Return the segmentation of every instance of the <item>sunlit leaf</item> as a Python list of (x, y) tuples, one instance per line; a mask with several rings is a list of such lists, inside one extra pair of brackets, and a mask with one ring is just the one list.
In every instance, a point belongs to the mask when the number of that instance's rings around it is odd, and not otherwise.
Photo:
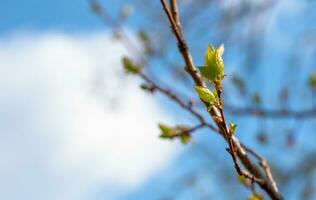
[(216, 102), (216, 98), (215, 96), (208, 88), (199, 86), (195, 86), (195, 90), (196, 90), (200, 98), (205, 102), (213, 104)]
[(238, 175), (238, 178), (241, 183), (245, 185), (249, 184), (248, 183), (248, 180), (245, 176), (241, 175)]
[(224, 52), (224, 45), (220, 45), (216, 50), (212, 45), (208, 45), (208, 47), (205, 54), (205, 62), (203, 67), (198, 67), (202, 75), (207, 79), (211, 81), (224, 79), (223, 78), (224, 76), (224, 63), (222, 57), (222, 56)]
[(191, 138), (190, 134), (186, 133), (182, 134), (181, 133), (180, 138), (182, 143), (184, 144), (188, 143), (191, 139)]
[(263, 200), (263, 196), (261, 194), (257, 193), (252, 193), (254, 194), (250, 194), (247, 198), (247, 200)]
[(154, 50), (152, 46), (150, 38), (148, 34), (148, 33), (143, 30), (141, 30), (138, 32), (138, 36), (140, 40), (144, 47), (145, 53), (149, 55), (153, 54), (154, 52)]
[(160, 124), (158, 125), (162, 133), (161, 133), (160, 137), (163, 138), (168, 138), (170, 137), (172, 132), (172, 128), (164, 124)]
[(184, 126), (183, 125), (181, 126), (171, 127), (167, 125), (163, 124), (159, 124), (159, 127), (161, 131), (160, 137), (166, 139), (170, 139), (179, 138), (183, 144), (186, 144), (191, 139), (190, 130), (191, 130), (190, 127)]
[(229, 122), (229, 131), (232, 135), (235, 131), (237, 126), (237, 124), (233, 124), (232, 122)]

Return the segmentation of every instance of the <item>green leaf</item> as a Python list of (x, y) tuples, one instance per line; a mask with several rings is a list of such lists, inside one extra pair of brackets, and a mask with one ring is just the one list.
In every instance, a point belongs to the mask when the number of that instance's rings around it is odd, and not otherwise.
[(224, 49), (224, 44), (221, 44), (217, 49), (218, 56), (221, 57), (222, 57), (222, 56), (224, 53), (225, 47)]
[(311, 89), (316, 89), (316, 72), (315, 72), (311, 74), (310, 73), (309, 80), (309, 85)]
[(249, 184), (248, 183), (248, 180), (245, 176), (241, 175), (238, 175), (238, 178), (241, 183), (245, 185)]
[(162, 133), (161, 132), (160, 137), (166, 139), (170, 139), (179, 138), (183, 144), (185, 144), (189, 141), (191, 140), (190, 129), (191, 131), (190, 127), (185, 126), (181, 126), (171, 127), (164, 124), (159, 124), (159, 127)]
[(195, 85), (195, 89), (197, 92), (200, 98), (205, 102), (213, 104), (216, 102), (216, 98), (214, 94), (207, 88)]
[(252, 193), (254, 194), (250, 194), (247, 199), (248, 200), (263, 200), (263, 196), (261, 194), (257, 193)]
[(181, 133), (180, 138), (182, 143), (184, 144), (188, 143), (191, 139), (191, 138), (190, 134), (186, 133), (182, 134)]
[(145, 32), (146, 31), (141, 30), (138, 32), (138, 36), (140, 40), (144, 47), (145, 53), (149, 55), (152, 55), (154, 53), (154, 49), (153, 49), (149, 35)]
[(149, 42), (149, 38), (146, 32), (142, 30), (141, 29), (138, 33), (138, 36), (142, 42), (146, 43)]
[(215, 87), (212, 91), (212, 93), (215, 97), (216, 99), (218, 96), (217, 89)]
[(124, 58), (123, 56), (122, 63), (124, 68), (127, 73), (130, 73), (135, 74), (139, 73), (140, 67), (134, 63), (133, 62), (131, 59), (125, 56)]
[(205, 66), (201, 67), (198, 67), (198, 68), (203, 76), (207, 79), (211, 81), (218, 80), (222, 80), (224, 76), (224, 63), (222, 57), (222, 56), (224, 52), (224, 45), (220, 45), (216, 50), (212, 45), (209, 44), (205, 55)]
[(160, 124), (158, 125), (162, 133), (161, 133), (160, 137), (163, 138), (170, 138), (172, 132), (172, 128), (164, 124)]
[(233, 134), (235, 131), (237, 127), (237, 124), (233, 124), (232, 122), (229, 122), (229, 130), (230, 134)]
[(143, 82), (140, 86), (141, 89), (144, 90), (150, 90), (151, 88), (148, 84), (144, 83)]

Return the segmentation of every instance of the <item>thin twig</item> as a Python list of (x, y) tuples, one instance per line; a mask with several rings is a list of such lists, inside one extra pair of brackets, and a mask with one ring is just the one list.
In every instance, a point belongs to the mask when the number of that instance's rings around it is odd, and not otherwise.
[(164, 94), (179, 105), (181, 107), (189, 112), (197, 118), (201, 123), (202, 124), (208, 127), (213, 130), (213, 131), (218, 132), (217, 128), (216, 128), (212, 125), (207, 123), (203, 117), (200, 113), (193, 109), (192, 105), (191, 105), (188, 103), (183, 102), (177, 95), (171, 92), (171, 91), (160, 86), (143, 73), (141, 72), (140, 71), (139, 75), (143, 80), (150, 84), (154, 87), (153, 89), (157, 90), (163, 94)]
[(145, 60), (145, 59), (142, 53), (138, 48), (137, 46), (128, 35), (124, 30), (118, 21), (113, 18), (107, 11), (108, 10), (104, 9), (98, 1), (99, 0), (89, 0), (91, 8), (96, 15), (99, 16), (102, 21), (102, 22), (106, 24), (107, 22), (120, 32), (121, 36), (122, 39), (124, 40), (123, 45), (126, 45), (126, 48), (132, 52), (136, 53), (139, 58), (143, 60)]
[(225, 104), (227, 111), (234, 115), (243, 116), (255, 116), (261, 118), (308, 118), (312, 118), (316, 117), (316, 107), (310, 108), (311, 109), (299, 110), (295, 111), (295, 110), (284, 109), (280, 110), (269, 110), (261, 108), (253, 107), (255, 108), (250, 107), (244, 108), (239, 108), (231, 105), (227, 105)]
[[(194, 64), (192, 56), (183, 37), (182, 36), (182, 32), (177, 25), (177, 23), (181, 24), (180, 23), (179, 21), (177, 22), (173, 19), (172, 14), (164, 0), (161, 0), (162, 5), (164, 10), (166, 13), (169, 20), (171, 24), (171, 27), (177, 39), (178, 43), (178, 47), (181, 54), (184, 60), (186, 67), (185, 65), (185, 70), (190, 74), (194, 81), (196, 85), (205, 87), (205, 83), (203, 80), (201, 76), (198, 72)], [(176, 19), (176, 20), (180, 20), (178, 19), (180, 18)], [(176, 7), (173, 8), (177, 8), (177, 5)]]
[(266, 175), (266, 177), (272, 185), (277, 192), (278, 190), (278, 189), (275, 181), (272, 175), (270, 167), (267, 162), (266, 159), (262, 158), (264, 157), (262, 156), (258, 153), (252, 149), (242, 144), (241, 144), (244, 149), (251, 154), (259, 161), (260, 165), (264, 171)]
[[(231, 152), (232, 157), (234, 161), (235, 168), (238, 173), (257, 182), (270, 196), (273, 199), (281, 200), (283, 198), (279, 192), (264, 179), (262, 179), (262, 175), (256, 165), (252, 163), (250, 159), (247, 156), (246, 152), (244, 151), (237, 138), (232, 135), (227, 143), (233, 142), (237, 149), (237, 153), (242, 162), (246, 166), (249, 171), (241, 169), (238, 164), (237, 160), (234, 159), (236, 158), (233, 154), (233, 152)], [(196, 85), (205, 87), (205, 83), (203, 79), (196, 69), (190, 52), (189, 51), (185, 41), (183, 37), (182, 38), (181, 26), (177, 26), (177, 23), (181, 24), (179, 18), (175, 19), (172, 14), (165, 1), (166, 0), (160, 0), (163, 8), (170, 22), (172, 31), (173, 31), (178, 43), (179, 50), (183, 58), (186, 65), (185, 70), (190, 74), (194, 81)], [(216, 120), (215, 121), (219, 129), (221, 134), (227, 138), (227, 127), (224, 126), (224, 124)], [(211, 109), (211, 115), (216, 118), (225, 116), (222, 111), (220, 116), (218, 116), (218, 112), (214, 109)], [(205, 102), (202, 102), (207, 106), (209, 105)], [(231, 151), (235, 147), (230, 147)], [(173, 6), (173, 9), (178, 7), (177, 6)], [(173, 11), (174, 13), (179, 11)]]
[[(180, 21), (175, 21), (180, 19), (178, 18), (174, 19), (172, 13), (168, 7), (165, 1), (166, 0), (161, 0), (162, 5), (164, 10), (166, 13), (169, 20), (171, 24), (171, 28), (173, 31), (176, 37), (178, 42), (179, 50), (183, 57), (186, 64), (186, 70), (191, 76), (194, 80), (197, 85), (201, 86), (205, 86), (205, 82), (201, 76), (198, 72), (193, 62), (193, 60), (190, 52), (189, 51), (185, 41), (183, 37), (182, 38), (182, 33), (180, 27), (182, 26), (177, 26), (177, 24), (181, 24)], [(224, 135), (229, 145), (230, 153), (232, 157), (234, 164), (236, 170), (238, 174), (243, 175), (249, 178), (256, 179), (248, 173), (245, 172), (245, 170), (242, 170), (238, 163), (236, 156), (236, 155), (231, 138), (232, 137), (228, 137), (228, 133), (226, 125), (226, 122), (220, 123), (222, 122), (217, 122), (222, 134)], [(212, 116), (217, 116), (216, 111), (212, 112)], [(177, 6), (173, 6), (172, 9), (177, 9)], [(174, 13), (178, 13), (178, 10), (174, 11), (172, 12)], [(173, 1), (173, 4), (177, 2)], [(223, 116), (223, 113), (220, 114)]]
[[(170, 6), (172, 13), (173, 18), (176, 24), (178, 29), (181, 30), (182, 29), (181, 27), (179, 13), (178, 9), (178, 5), (177, 0), (170, 0)], [(180, 34), (182, 34), (181, 31), (180, 32)]]

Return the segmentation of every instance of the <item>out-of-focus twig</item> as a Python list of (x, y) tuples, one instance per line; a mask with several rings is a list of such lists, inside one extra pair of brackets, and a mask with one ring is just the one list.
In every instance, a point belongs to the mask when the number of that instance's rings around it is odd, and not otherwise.
[(213, 130), (213, 131), (218, 132), (217, 128), (216, 128), (212, 125), (206, 122), (202, 115), (195, 110), (189, 102), (187, 103), (183, 102), (178, 96), (171, 91), (160, 86), (152, 80), (145, 74), (142, 72), (140, 72), (139, 75), (143, 80), (150, 84), (153, 90), (156, 90), (160, 92), (171, 99), (171, 100), (175, 102), (182, 108), (186, 110), (193, 115), (200, 121), (202, 125), (206, 126)]
[(299, 119), (306, 118), (311, 118), (316, 117), (316, 108), (312, 108), (303, 110), (296, 110), (298, 111), (288, 109), (272, 110), (265, 109), (254, 107), (241, 108), (230, 105), (224, 104), (227, 109), (227, 111), (234, 115), (243, 116), (255, 116), (261, 118), (301, 118)]

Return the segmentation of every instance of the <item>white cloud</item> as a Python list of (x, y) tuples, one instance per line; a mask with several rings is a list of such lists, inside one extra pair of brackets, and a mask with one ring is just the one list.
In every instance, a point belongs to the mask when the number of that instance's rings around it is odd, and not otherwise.
[[(108, 34), (97, 33), (86, 35), (74, 35), (50, 32), (43, 34), (27, 34), (0, 39), (0, 183), (0, 198), (9, 200), (18, 199), (60, 199), (89, 199), (104, 185), (120, 185), (112, 191), (121, 191), (131, 189), (138, 186), (151, 174), (163, 167), (175, 154), (174, 144), (162, 141), (157, 138), (158, 131), (156, 125), (158, 121), (171, 121), (152, 97), (145, 94), (139, 90), (135, 78), (125, 76), (122, 72), (119, 60), (122, 55), (126, 53), (123, 47), (117, 41), (113, 41)], [(103, 190), (110, 191), (110, 187)]]

